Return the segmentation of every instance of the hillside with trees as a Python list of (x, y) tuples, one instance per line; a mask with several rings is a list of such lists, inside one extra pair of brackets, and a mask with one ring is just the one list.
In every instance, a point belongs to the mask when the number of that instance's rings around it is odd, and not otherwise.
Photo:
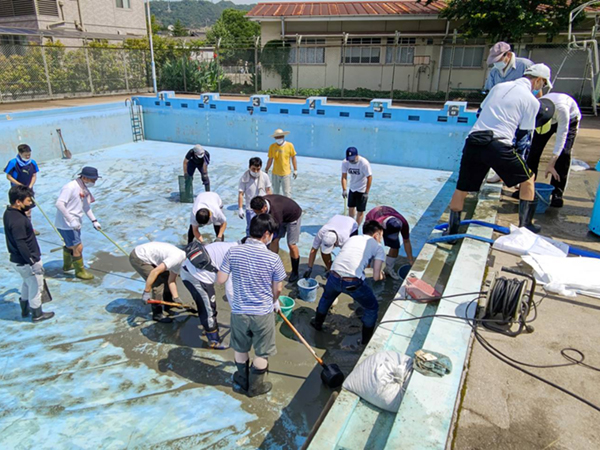
[(225, 9), (234, 9), (244, 11), (249, 11), (253, 5), (237, 5), (229, 1), (222, 1), (218, 3), (212, 3), (208, 1), (198, 0), (184, 0), (180, 1), (152, 1), (150, 4), (152, 13), (163, 28), (178, 22), (185, 28), (202, 28), (208, 26), (212, 26), (219, 18)]

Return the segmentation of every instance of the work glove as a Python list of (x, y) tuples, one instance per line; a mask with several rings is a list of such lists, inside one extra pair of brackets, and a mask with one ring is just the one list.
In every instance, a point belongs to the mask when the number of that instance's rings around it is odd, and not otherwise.
[(244, 219), (245, 217), (245, 212), (243, 208), (239, 208), (238, 212), (238, 216), (240, 219)]
[(179, 297), (176, 297), (172, 299), (172, 302), (175, 303), (181, 303), (181, 302)]
[(146, 302), (151, 299), (151, 292), (144, 291), (142, 297), (142, 301)]
[(224, 242), (224, 237), (216, 237), (215, 240), (215, 242)]
[(296, 180), (298, 175), (297, 171), (295, 170), (294, 169), (293, 175), (293, 179)]
[(342, 197), (345, 199), (347, 199), (348, 195), (348, 192), (345, 188), (342, 193)]
[(369, 193), (368, 195), (368, 193), (364, 193), (363, 196), (363, 197), (366, 203), (368, 200)]
[(96, 220), (92, 222), (93, 225), (96, 230), (101, 230), (102, 227), (101, 227), (100, 223)]
[(43, 266), (41, 260), (31, 265), (31, 270), (33, 275), (44, 275), (44, 271)]
[(306, 279), (310, 278), (312, 272), (312, 268), (308, 268), (303, 275), (303, 278)]
[(265, 173), (268, 175), (269, 174), (269, 170), (267, 169), (265, 169)]
[(277, 299), (273, 304), (274, 311), (277, 315), (281, 310), (281, 308), (279, 300)]

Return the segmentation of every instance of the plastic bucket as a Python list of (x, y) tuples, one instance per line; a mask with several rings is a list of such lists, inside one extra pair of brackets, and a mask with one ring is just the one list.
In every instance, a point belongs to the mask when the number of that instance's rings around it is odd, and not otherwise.
[(535, 213), (537, 214), (541, 214), (545, 213), (550, 204), (551, 195), (555, 188), (554, 186), (544, 183), (539, 183), (535, 183), (536, 196), (538, 201)]
[(179, 183), (180, 203), (194, 203), (193, 181), (192, 177), (183, 176), (179, 175)]
[(301, 278), (297, 283), (299, 291), (299, 298), (307, 302), (315, 302), (317, 296), (317, 292), (318, 284), (317, 280), (310, 278), (305, 279)]
[(408, 264), (401, 266), (399, 270), (398, 269), (398, 274), (402, 279), (406, 279), (406, 278), (410, 272), (411, 267), (413, 267), (409, 264)]
[[(293, 308), (295, 306), (295, 302), (292, 298), (285, 296), (280, 296), (279, 299), (282, 314), (287, 318), (290, 319)], [(282, 321), (281, 317), (277, 313), (277, 321)]]

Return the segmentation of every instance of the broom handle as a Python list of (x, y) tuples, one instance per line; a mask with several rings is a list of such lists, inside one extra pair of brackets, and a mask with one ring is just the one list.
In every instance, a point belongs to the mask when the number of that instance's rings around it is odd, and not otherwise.
[(290, 322), (280, 310), (278, 313), (284, 321), (290, 328), (299, 339), (304, 346), (310, 351), (320, 365), (324, 366), (323, 360), (318, 356), (314, 350), (303, 337)]
[(112, 243), (126, 256), (129, 256), (129, 253), (125, 250), (117, 243), (112, 239), (101, 229), (97, 230), (101, 233)]
[(184, 308), (190, 309), (192, 309), (180, 303), (171, 302), (167, 302), (159, 300), (155, 300), (151, 299), (146, 301), (147, 304), (159, 304)]
[(66, 244), (62, 236), (41, 207), (41, 206), (32, 196), (32, 199), (35, 204), (51, 226), (60, 238), (64, 245), (66, 246)]

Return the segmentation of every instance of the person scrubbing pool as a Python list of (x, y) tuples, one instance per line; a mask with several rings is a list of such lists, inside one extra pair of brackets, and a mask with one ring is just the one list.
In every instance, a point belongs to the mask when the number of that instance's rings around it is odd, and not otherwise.
[(217, 241), (224, 241), (224, 233), (227, 226), (227, 219), (222, 210), (223, 206), (223, 202), (218, 194), (213, 192), (206, 192), (198, 194), (195, 200), (190, 217), (190, 226), (188, 232), (188, 244), (195, 238), (200, 242), (204, 242), (200, 233), (199, 228), (208, 224), (212, 224), (215, 232)]
[(184, 176), (188, 177), (192, 180), (196, 169), (201, 174), (201, 178), (206, 192), (210, 192), (210, 181), (208, 173), (208, 166), (210, 162), (210, 156), (209, 152), (205, 150), (203, 146), (198, 144), (191, 148), (184, 157), (183, 168)]
[(308, 262), (308, 268), (303, 275), (304, 278), (310, 278), (313, 268), (317, 253), (320, 248), (321, 256), (328, 272), (331, 268), (332, 262), (331, 254), (335, 247), (343, 247), (350, 237), (358, 234), (358, 224), (353, 218), (342, 215), (335, 215), (324, 225), (320, 229), (314, 239), (310, 252)]
[[(368, 201), (368, 197), (372, 182), (372, 173), (370, 163), (365, 157), (359, 156), (358, 151), (355, 147), (349, 147), (346, 151), (346, 157), (342, 163), (342, 174), (341, 179), (342, 195), (345, 200), (347, 199), (348, 211), (349, 216), (356, 219), (359, 226), (362, 222)], [(348, 175), (350, 175), (350, 182), (348, 187)]]
[(406, 219), (397, 211), (391, 207), (387, 206), (379, 206), (372, 209), (366, 216), (366, 221), (374, 220), (381, 224), (384, 230), (383, 235), (384, 245), (390, 248), (386, 258), (385, 273), (395, 280), (401, 279), (398, 273), (394, 270), (394, 266), (399, 254), (399, 250), (403, 244), (408, 260), (411, 265), (415, 262), (412, 252), (412, 247), (410, 239), (410, 228)]

